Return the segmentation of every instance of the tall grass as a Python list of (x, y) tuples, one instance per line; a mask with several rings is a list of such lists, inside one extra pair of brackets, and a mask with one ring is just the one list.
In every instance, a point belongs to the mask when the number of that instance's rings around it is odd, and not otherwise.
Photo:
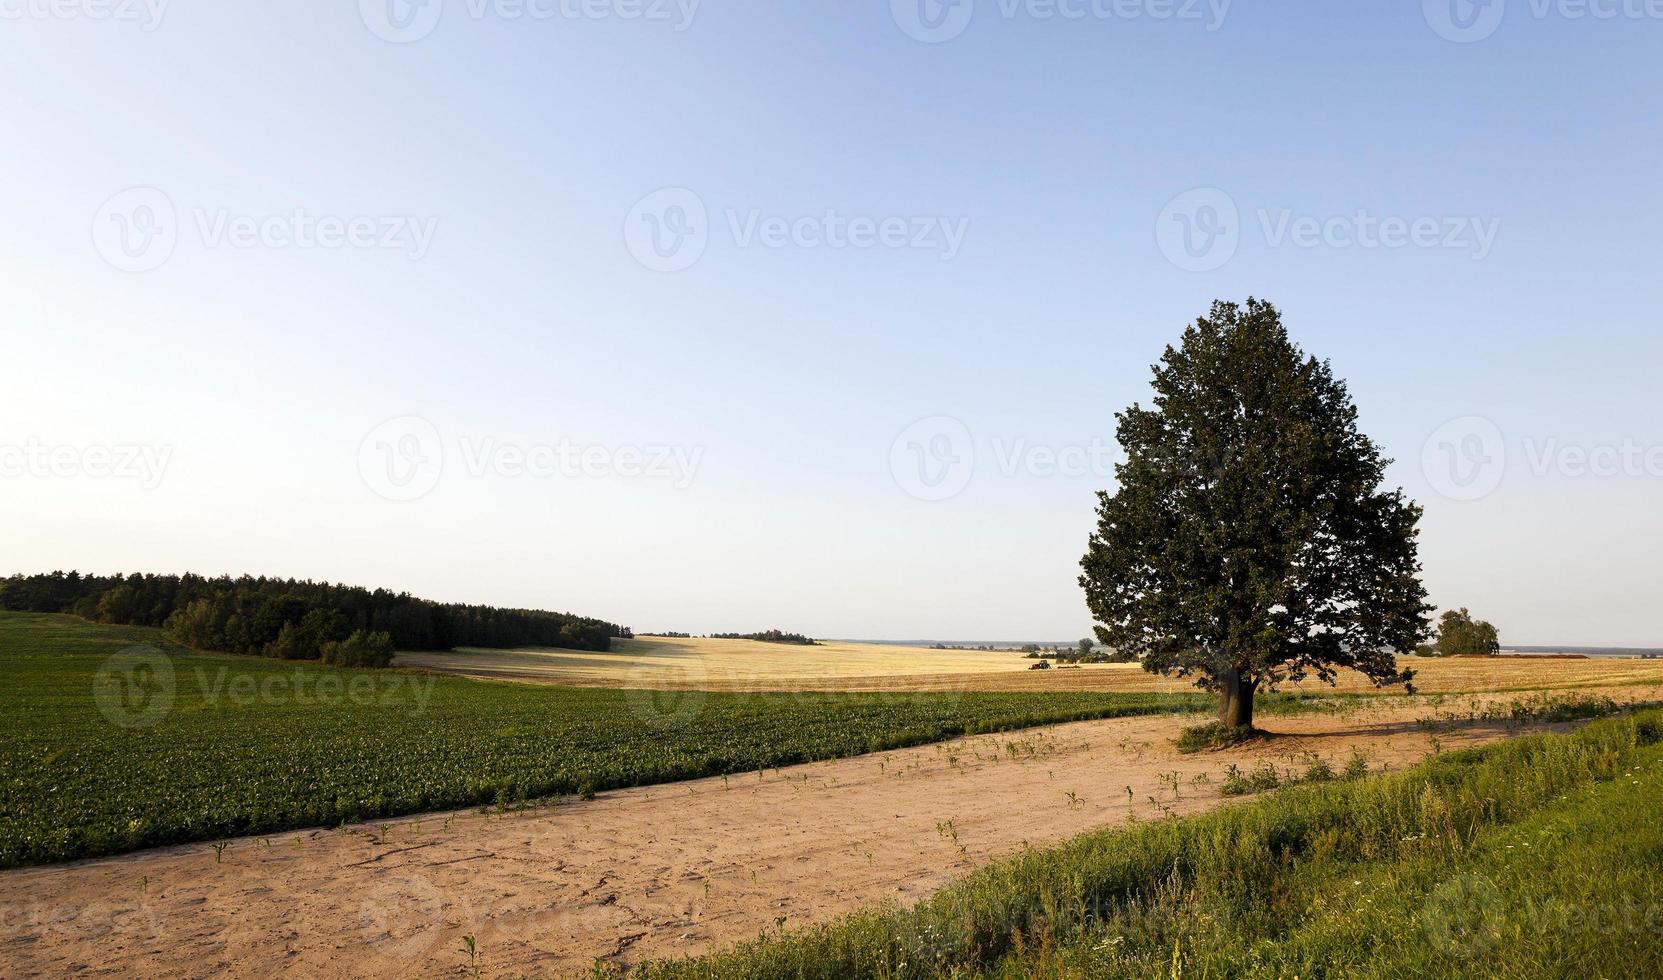
[[(1571, 735), (1533, 735), (1489, 747), (1441, 756), (1403, 773), (1363, 780), (1306, 785), (1209, 814), (1092, 833), (1054, 849), (1033, 850), (972, 874), (914, 907), (860, 913), (802, 933), (767, 937), (703, 959), (647, 964), (642, 977), (919, 977), (974, 974), (1037, 975), (1259, 972), (1255, 959), (1299, 921), (1335, 910), (1308, 907), (1311, 891), (1300, 883), (1323, 882), (1350, 869), (1381, 870), (1409, 860), (1454, 867), (1495, 831), (1653, 759), (1663, 759), (1663, 750), (1646, 748), (1663, 741), (1663, 711), (1600, 720)], [(1196, 969), (1216, 946), (1216, 970)]]

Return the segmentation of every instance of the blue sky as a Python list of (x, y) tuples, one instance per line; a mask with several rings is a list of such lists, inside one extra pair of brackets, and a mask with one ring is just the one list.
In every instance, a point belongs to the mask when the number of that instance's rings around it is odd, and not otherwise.
[[(982, 0), (924, 11), (963, 31), (923, 42), (910, 5), (431, 0), (425, 9), (352, 2), (135, 7), (2, 2), (0, 200), (5, 359), (0, 359), (0, 502), (9, 514), (5, 569), (251, 571), (400, 587), (437, 598), (571, 609), (652, 630), (795, 629), (825, 636), (1066, 639), (1089, 628), (1075, 578), (1118, 409), (1147, 396), (1148, 365), (1214, 297), (1277, 301), (1296, 339), (1349, 380), (1366, 428), (1398, 462), (1391, 478), (1426, 506), (1422, 549), (1432, 601), (1492, 618), (1512, 643), (1663, 644), (1655, 616), (1663, 428), (1654, 379), (1663, 339), (1658, 323), (1663, 21), (1641, 4), (1510, 1), (1489, 4), (1063, 3)], [(1358, 244), (1358, 235), (1396, 223), (1397, 248)], [(428, 31), (388, 40), (388, 9)], [(1227, 232), (1182, 248), (1182, 222)], [(858, 226), (873, 240), (834, 248), (826, 240)], [(1451, 8), (1474, 29), (1449, 40)]]

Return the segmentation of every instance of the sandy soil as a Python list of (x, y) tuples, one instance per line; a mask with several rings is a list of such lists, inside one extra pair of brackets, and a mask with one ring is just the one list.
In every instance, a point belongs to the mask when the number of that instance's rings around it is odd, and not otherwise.
[[(694, 953), (753, 936), (783, 916), (789, 931), (868, 904), (919, 899), (964, 871), (1030, 843), (1040, 845), (1128, 819), (1195, 812), (1223, 804), (1215, 788), (1226, 764), (1303, 766), (1306, 752), (1341, 764), (1355, 746), (1379, 766), (1402, 768), (1430, 751), (1430, 737), (1414, 720), (1468, 711), (1472, 704), (1395, 698), (1335, 714), (1267, 718), (1264, 725), (1287, 736), (1265, 746), (1192, 756), (1177, 755), (1170, 742), (1186, 719), (1159, 717), (1076, 723), (751, 774), (608, 793), (597, 799), (509, 815), (467, 812), (231, 841), (221, 857), (204, 844), (0, 874), (0, 975), (383, 976), (465, 974), (462, 936), (476, 936), (486, 976), (545, 975), (584, 971), (597, 957), (621, 963)], [(1446, 749), (1498, 739), (1513, 733), (1500, 724), (1468, 723), (1439, 735)], [(1654, 697), (1653, 688), (1611, 691), (1632, 700)]]

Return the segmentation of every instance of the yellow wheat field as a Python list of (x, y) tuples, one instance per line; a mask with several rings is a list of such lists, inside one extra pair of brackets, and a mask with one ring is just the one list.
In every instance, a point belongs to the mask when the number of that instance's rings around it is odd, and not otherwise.
[[(812, 647), (741, 640), (652, 637), (617, 641), (608, 653), (552, 649), (494, 650), (464, 649), (449, 653), (400, 653), (397, 665), (482, 677), (593, 687), (734, 690), (1028, 690), (1177, 691), (1189, 689), (1188, 682), (1157, 677), (1132, 664), (1106, 664), (1035, 671), (1021, 653), (934, 649), (832, 640)], [(1663, 660), (1503, 657), (1487, 658), (1401, 658), (1417, 672), (1416, 688), (1428, 694), (1605, 686), (1663, 686)], [(1285, 685), (1283, 690), (1367, 692), (1375, 689), (1363, 676), (1344, 671), (1335, 689), (1310, 680), (1300, 685)]]

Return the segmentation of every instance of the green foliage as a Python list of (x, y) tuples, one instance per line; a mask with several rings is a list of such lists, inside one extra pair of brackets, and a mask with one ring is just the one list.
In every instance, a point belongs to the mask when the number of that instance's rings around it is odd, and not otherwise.
[(1268, 733), (1250, 726), (1227, 726), (1217, 721), (1183, 729), (1175, 743), (1181, 753), (1192, 753), (1235, 746), (1266, 737)]
[[(1008, 977), (1063, 976), (1658, 976), (1655, 910), (1663, 906), (1663, 884), (1651, 856), (1663, 853), (1663, 822), (1646, 818), (1663, 807), (1663, 712), (1596, 721), (1577, 734), (1528, 736), (1477, 750), (1446, 754), (1403, 773), (1362, 780), (1314, 783), (1188, 819), (1170, 819), (1090, 833), (1053, 849), (1035, 849), (979, 870), (911, 908), (865, 911), (784, 937), (770, 936), (709, 957), (644, 964), (633, 974), (647, 980), (670, 978)], [(1621, 931), (1590, 933), (1561, 913), (1604, 908)], [(1494, 883), (1477, 889), (1502, 904), (1473, 908), (1452, 884), (1473, 878)]]
[(1604, 717), (1621, 710), (1622, 706), (1609, 696), (1582, 694), (1544, 694), (1513, 701), (1509, 706), (1511, 720), (1522, 722), (1543, 722), (1556, 723)]
[(1326, 782), (1337, 778), (1332, 766), (1325, 758), (1315, 757), (1310, 760), (1303, 778), (1307, 782)]
[(324, 643), (320, 650), (322, 662), (333, 666), (363, 668), (390, 666), (395, 650), (390, 635), (383, 631), (367, 631), (360, 630), (352, 632), (345, 640)]
[(1252, 784), (1237, 764), (1232, 763), (1227, 765), (1224, 777), (1220, 785), (1220, 795), (1228, 797), (1245, 795), (1252, 792)]
[[(554, 687), (207, 654), (165, 648), (157, 629), (101, 626), (66, 616), (0, 613), (0, 847), (0, 867), (96, 856), (150, 846), (262, 833), (756, 770), (931, 742), (963, 735), (1083, 719), (1153, 714), (1202, 706), (1198, 698), (1154, 694), (1034, 693), (781, 694), (666, 692), (664, 704), (644, 702), (639, 692)], [(173, 688), (169, 710), (149, 727), (122, 727), (100, 710), (110, 659), (139, 643), (163, 648)]]
[(448, 650), (456, 646), (507, 647), (538, 645), (605, 651), (614, 636), (629, 636), (629, 630), (599, 620), (546, 611), (435, 603), (402, 593), (290, 579), (147, 575), (84, 576), (73, 571), (30, 576), (16, 575), (0, 581), (0, 610), (74, 614), (115, 625), (166, 626), (170, 640), (194, 649), (261, 655), (278, 642), (285, 625), (298, 625), (302, 630), (272, 649), (280, 656), (319, 648), (356, 630), (386, 631), (400, 650)]
[(1146, 670), (1195, 678), (1200, 685), (1246, 702), (1246, 711), (1220, 720), (1250, 724), (1253, 691), (1311, 675), (1329, 681), (1339, 665), (1357, 669), (1381, 684), (1408, 683), (1411, 674), (1398, 669), (1393, 652), (1410, 652), (1426, 633), (1427, 604), (1419, 576), (1416, 530), (1421, 511), (1398, 491), (1381, 491), (1387, 463), (1374, 443), (1357, 429), (1357, 409), (1327, 363), (1309, 357), (1291, 342), (1273, 305), (1249, 298), (1245, 306), (1220, 301), (1184, 333), (1180, 348), (1169, 347), (1154, 372), (1154, 408), (1134, 405), (1118, 416), (1117, 436), (1127, 460), (1117, 467), (1118, 491), (1099, 493), (1098, 524), (1082, 563), (1081, 581), (1100, 641), (1119, 650), (1142, 654)]
[(1492, 656), (1500, 653), (1499, 633), (1495, 626), (1485, 621), (1473, 619), (1465, 607), (1458, 610), (1448, 610), (1440, 617), (1431, 653), (1437, 656)]
[(750, 633), (719, 633), (711, 634), (711, 638), (724, 639), (740, 639), (794, 645), (818, 645), (817, 641), (802, 634), (782, 631), (777, 629), (771, 629), (765, 631)]
[(344, 617), (334, 610), (316, 609), (310, 611), (297, 623), (285, 623), (276, 638), (262, 650), (263, 656), (287, 660), (300, 660), (321, 659), (326, 646), (347, 637), (351, 632)]

